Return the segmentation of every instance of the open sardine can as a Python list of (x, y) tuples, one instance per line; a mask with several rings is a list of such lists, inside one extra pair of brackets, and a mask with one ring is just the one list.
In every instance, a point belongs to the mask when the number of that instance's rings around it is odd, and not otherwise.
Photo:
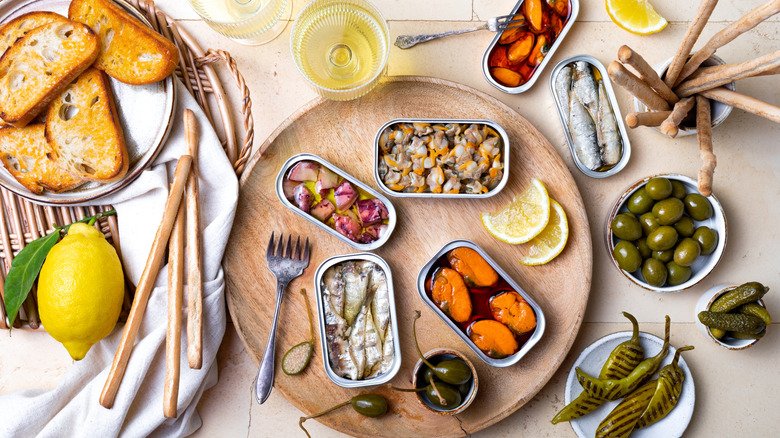
[[(566, 139), (570, 149), (572, 158), (578, 169), (587, 176), (594, 178), (604, 178), (620, 172), (628, 163), (631, 153), (631, 146), (616, 97), (606, 68), (594, 57), (587, 55), (578, 55), (563, 60), (555, 66), (551, 75), (550, 84), (552, 94), (556, 104)], [(621, 145), (621, 156), (615, 164), (603, 166), (596, 170), (591, 169), (579, 158), (569, 120), (569, 102), (565, 102), (556, 90), (557, 77), (566, 66), (572, 65), (579, 61), (584, 61), (597, 71), (603, 83), (609, 105), (614, 116)], [(598, 127), (598, 123), (594, 121), (594, 126)]]
[[(444, 321), (482, 361), (491, 366), (500, 368), (512, 366), (522, 359), (540, 340), (544, 333), (546, 325), (545, 317), (541, 308), (488, 254), (472, 241), (466, 240), (455, 240), (448, 243), (431, 258), (429, 262), (424, 265), (418, 276), (418, 292), (424, 303), (430, 307), (432, 311)], [(471, 317), (466, 327), (462, 326), (440, 309), (429, 294), (426, 284), (434, 275), (436, 270), (441, 267), (441, 261), (450, 251), (462, 247), (469, 248), (477, 252), (496, 272), (499, 278), (499, 284), (506, 286), (496, 288), (495, 295), (511, 290), (520, 295), (530, 306), (535, 314), (536, 326), (531, 332), (519, 336), (522, 342), (516, 352), (503, 358), (490, 357), (477, 346), (467, 334), (468, 326), (485, 319), (477, 316)]]
[[(324, 370), (329, 379), (337, 385), (346, 388), (372, 387), (386, 383), (393, 379), (400, 369), (401, 365), (401, 352), (392, 275), (390, 268), (384, 259), (372, 253), (357, 253), (345, 255), (334, 256), (327, 259), (320, 264), (314, 277), (322, 356)], [(387, 342), (389, 337), (392, 336), (392, 348), (387, 350), (393, 353), (392, 361), (385, 367), (385, 371), (371, 377), (353, 380), (339, 375), (332, 365), (332, 361), (337, 361), (337, 358), (330, 358), (333, 353), (330, 343), (338, 340), (329, 339), (326, 327), (328, 323), (326, 308), (330, 305), (325, 302), (327, 298), (326, 293), (325, 276), (329, 269), (347, 262), (371, 262), (384, 272), (387, 289), (389, 320), (389, 325), (382, 341), (382, 347)], [(364, 349), (365, 345), (355, 347)]]

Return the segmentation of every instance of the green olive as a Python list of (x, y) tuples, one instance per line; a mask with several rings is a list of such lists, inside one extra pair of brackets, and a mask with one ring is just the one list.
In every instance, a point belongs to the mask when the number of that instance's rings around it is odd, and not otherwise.
[(691, 237), (695, 230), (695, 225), (692, 219), (688, 216), (684, 216), (674, 223), (674, 227), (677, 231), (680, 236), (685, 237)]
[(636, 271), (642, 265), (642, 257), (637, 247), (630, 242), (629, 241), (621, 240), (614, 246), (613, 254), (620, 268), (628, 272)]
[(692, 272), (691, 268), (687, 267), (681, 266), (673, 261), (669, 261), (666, 265), (668, 272), (667, 280), (668, 284), (674, 286), (682, 284), (686, 282), (691, 278)]
[(710, 202), (703, 196), (697, 193), (690, 193), (684, 199), (686, 213), (697, 221), (702, 221), (711, 218), (713, 215), (713, 208)]
[(647, 283), (653, 286), (659, 287), (664, 285), (668, 274), (667, 269), (663, 262), (653, 258), (648, 258), (644, 263), (642, 267), (642, 276)]
[(701, 247), (697, 241), (689, 237), (682, 240), (676, 247), (674, 251), (674, 262), (681, 266), (686, 267), (690, 266), (694, 263), (701, 253)]
[(627, 204), (627, 209), (631, 212), (635, 214), (640, 215), (650, 211), (653, 205), (653, 200), (648, 194), (644, 186), (629, 197)]
[(621, 213), (614, 217), (611, 223), (611, 230), (619, 239), (632, 241), (642, 237), (642, 229), (637, 219), (629, 213)]
[(355, 411), (365, 416), (374, 418), (384, 415), (387, 411), (387, 402), (385, 398), (376, 394), (361, 394), (350, 399), (350, 403)]
[(651, 255), (651, 257), (661, 261), (661, 262), (666, 263), (672, 260), (673, 258), (674, 252), (671, 248), (667, 250), (663, 251), (653, 251)]
[[(454, 387), (442, 382), (435, 382), (436, 388), (438, 391), (438, 396), (434, 390), (433, 385), (428, 385), (426, 388), (426, 394), (431, 403), (437, 407), (446, 409), (447, 410), (451, 410), (457, 408), (462, 402), (462, 397), (459, 391)], [(444, 403), (441, 402), (443, 398)]]
[(648, 212), (641, 215), (639, 219), (639, 222), (643, 232), (645, 235), (649, 235), (655, 229), (660, 226), (655, 216), (652, 212)]
[(672, 248), (676, 245), (678, 237), (677, 231), (672, 226), (660, 226), (650, 233), (647, 238), (647, 243), (650, 249), (654, 251), (664, 251)]
[(672, 188), (672, 195), (670, 196), (677, 198), (681, 200), (686, 196), (687, 192), (685, 185), (681, 182), (677, 180), (671, 180)]
[(633, 242), (643, 259), (651, 257), (652, 251), (647, 244), (646, 238), (640, 238)]
[(712, 253), (717, 246), (719, 237), (717, 231), (705, 226), (703, 226), (696, 229), (693, 235), (693, 239), (697, 241), (701, 248), (701, 255), (708, 255)]
[(676, 198), (668, 198), (663, 200), (656, 202), (652, 208), (652, 212), (657, 219), (660, 225), (671, 225), (678, 221), (683, 215), (685, 209), (684, 208), (683, 202)]
[(673, 189), (672, 184), (669, 179), (662, 177), (656, 177), (649, 180), (646, 184), (645, 188), (649, 196), (653, 199), (657, 201), (665, 199), (672, 195)]

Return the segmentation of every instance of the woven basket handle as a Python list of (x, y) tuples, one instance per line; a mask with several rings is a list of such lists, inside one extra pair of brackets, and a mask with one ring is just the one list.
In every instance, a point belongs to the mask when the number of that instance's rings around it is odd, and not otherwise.
[(227, 67), (233, 77), (242, 96), (242, 105), (243, 123), (245, 131), (245, 136), (242, 148), (240, 152), (237, 160), (233, 165), (235, 172), (240, 176), (250, 155), (254, 139), (254, 122), (252, 112), (252, 103), (249, 89), (246, 84), (245, 79), (238, 69), (235, 61), (229, 53), (223, 50), (209, 49), (204, 56), (195, 59), (196, 65), (201, 66), (214, 63), (221, 60), (225, 61)]

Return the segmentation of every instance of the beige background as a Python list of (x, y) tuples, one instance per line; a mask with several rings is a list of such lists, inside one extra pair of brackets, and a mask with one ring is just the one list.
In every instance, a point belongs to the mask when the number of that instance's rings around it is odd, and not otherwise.
[[(402, 51), (393, 46), (389, 59), (389, 75), (425, 75), (453, 80), (491, 94), (521, 113), (549, 139), (574, 175), (586, 205), (593, 238), (594, 266), (591, 298), (580, 333), (567, 359), (545, 388), (521, 410), (474, 437), (567, 437), (575, 435), (567, 424), (551, 425), (549, 421), (562, 406), (565, 377), (580, 351), (605, 334), (629, 329), (619, 311), (626, 310), (637, 316), (644, 331), (661, 334), (663, 314), (671, 315), (673, 345), (695, 344), (696, 350), (685, 356), (696, 382), (696, 408), (686, 436), (780, 436), (776, 407), (780, 390), (780, 333), (774, 323), (765, 339), (742, 353), (726, 351), (703, 337), (694, 327), (694, 305), (700, 294), (713, 285), (758, 280), (774, 289), (765, 299), (771, 312), (780, 309), (780, 280), (777, 221), (779, 215), (780, 125), (737, 110), (712, 135), (718, 162), (713, 190), (726, 210), (729, 228), (727, 249), (718, 267), (695, 288), (667, 296), (646, 291), (625, 279), (609, 261), (602, 230), (610, 204), (631, 183), (650, 174), (673, 172), (695, 177), (700, 165), (695, 137), (669, 139), (645, 128), (628, 132), (632, 143), (632, 159), (622, 172), (603, 181), (586, 177), (574, 167), (549, 89), (549, 74), (555, 64), (570, 55), (589, 54), (606, 64), (615, 59), (619, 45), (628, 44), (654, 65), (672, 56), (699, 2), (688, 0), (654, 0), (655, 8), (671, 22), (665, 30), (652, 36), (636, 36), (620, 29), (609, 20), (602, 0), (581, 0), (579, 18), (535, 86), (523, 95), (505, 95), (486, 82), (481, 71), (482, 53), (492, 37), (488, 31), (453, 37)], [(252, 91), (257, 145), (261, 143), (291, 112), (315, 97), (295, 68), (289, 52), (289, 24), (282, 35), (263, 47), (240, 46), (211, 31), (185, 3), (178, 0), (157, 0), (156, 5), (183, 22), (204, 46), (227, 49), (236, 59)], [(220, 375), (218, 384), (205, 393), (199, 407), (204, 424), (195, 436), (303, 436), (296, 423), (301, 413), (276, 393), (261, 407), (249, 391), (257, 370), (229, 324), (219, 356)], [(515, 4), (509, 0), (373, 0), (389, 22), (392, 41), (400, 34), (427, 33), (470, 27), (487, 18), (508, 13)], [(44, 333), (19, 330), (10, 336), (0, 335), (0, 394), (35, 387), (54, 387), (72, 362), (63, 348)], [(779, 49), (780, 16), (776, 16), (717, 52), (728, 62), (741, 62)], [(721, 0), (697, 47), (727, 24), (759, 4), (761, 0)], [(776, 76), (739, 81), (737, 90), (780, 106), (780, 87)], [(337, 437), (342, 435), (311, 420), (309, 430), (315, 437)], [(616, 90), (622, 113), (632, 112), (633, 105), (627, 92)], [(293, 19), (306, 2), (293, 0)], [(320, 366), (318, 356), (312, 366)]]

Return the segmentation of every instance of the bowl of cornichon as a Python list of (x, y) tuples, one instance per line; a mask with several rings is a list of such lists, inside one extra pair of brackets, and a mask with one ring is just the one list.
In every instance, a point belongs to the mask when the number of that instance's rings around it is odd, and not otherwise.
[(771, 316), (762, 298), (770, 289), (759, 282), (754, 281), (738, 285), (720, 285), (709, 289), (699, 299), (696, 306), (697, 319), (696, 323), (699, 330), (703, 335), (725, 348), (731, 350), (740, 350), (745, 349), (753, 345), (766, 334), (767, 329), (771, 323)]

